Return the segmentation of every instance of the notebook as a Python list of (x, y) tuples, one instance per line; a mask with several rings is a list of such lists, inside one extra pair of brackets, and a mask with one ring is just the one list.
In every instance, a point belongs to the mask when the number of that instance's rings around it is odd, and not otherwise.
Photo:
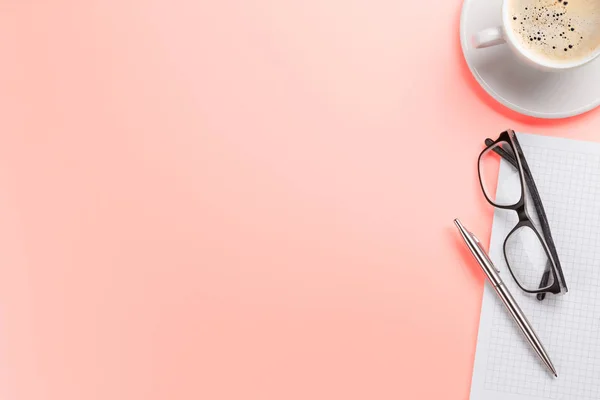
[[(518, 219), (514, 211), (495, 210), (489, 252), (491, 258), (501, 271), (501, 276), (533, 326), (548, 352), (560, 376), (556, 379), (548, 372), (525, 339), (493, 290), (485, 284), (470, 396), (470, 400), (534, 400), (549, 399), (600, 400), (600, 144), (559, 138), (517, 133), (543, 202), (569, 290), (565, 295), (548, 295), (542, 302), (518, 289), (507, 268), (503, 253), (503, 241)], [(508, 165), (502, 160), (498, 180), (498, 190), (505, 190)]]

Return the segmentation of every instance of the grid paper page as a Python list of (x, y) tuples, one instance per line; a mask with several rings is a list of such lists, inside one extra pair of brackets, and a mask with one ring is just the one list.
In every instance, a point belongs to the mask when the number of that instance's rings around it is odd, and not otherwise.
[[(600, 144), (517, 133), (543, 202), (569, 291), (564, 295), (548, 295), (541, 303), (532, 295), (528, 295), (518, 288), (507, 268), (503, 253), (503, 241), (518, 220), (515, 211), (495, 210), (490, 249), (490, 257), (500, 270), (502, 278), (530, 321), (548, 352), (560, 377), (554, 378), (537, 357), (489, 284), (485, 284), (470, 400), (530, 400), (547, 399), (600, 400)], [(507, 177), (510, 172), (506, 161), (501, 162), (497, 190), (507, 190)]]

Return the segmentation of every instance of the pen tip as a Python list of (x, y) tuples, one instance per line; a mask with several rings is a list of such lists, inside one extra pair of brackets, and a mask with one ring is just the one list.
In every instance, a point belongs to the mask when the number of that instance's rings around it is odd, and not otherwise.
[(557, 379), (558, 377), (558, 375), (555, 371), (554, 375)]

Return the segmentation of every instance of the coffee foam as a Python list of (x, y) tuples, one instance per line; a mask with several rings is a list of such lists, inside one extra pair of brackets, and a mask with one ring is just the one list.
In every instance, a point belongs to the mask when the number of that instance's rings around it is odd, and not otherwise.
[(600, 0), (509, 0), (510, 19), (513, 31), (524, 48), (552, 62), (570, 62), (586, 58), (596, 51), (600, 46)]

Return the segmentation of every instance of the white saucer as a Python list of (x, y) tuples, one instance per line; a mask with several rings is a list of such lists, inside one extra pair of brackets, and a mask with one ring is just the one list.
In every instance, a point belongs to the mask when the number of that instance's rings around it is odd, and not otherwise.
[(471, 39), (475, 33), (483, 29), (501, 25), (501, 12), (502, 0), (464, 0), (461, 16), (460, 27), (461, 45), (465, 59), (474, 77), (491, 96), (507, 107), (522, 114), (540, 118), (564, 118), (584, 113), (600, 105), (600, 57), (582, 67), (562, 72), (543, 72), (522, 63), (513, 55), (506, 44), (483, 49), (474, 49)]

